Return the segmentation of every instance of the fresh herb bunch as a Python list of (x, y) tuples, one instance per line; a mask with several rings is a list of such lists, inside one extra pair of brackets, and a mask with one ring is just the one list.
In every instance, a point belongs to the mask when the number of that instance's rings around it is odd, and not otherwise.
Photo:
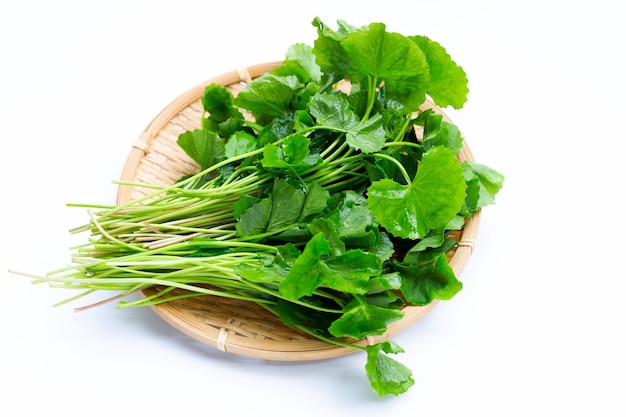
[(207, 85), (203, 98), (202, 128), (181, 134), (177, 142), (201, 169), (170, 186), (153, 186), (155, 193), (116, 207), (97, 206), (88, 224), (73, 231), (91, 231), (90, 241), (76, 250), (73, 265), (54, 272), (41, 280), (72, 288), (122, 291), (123, 296), (158, 284), (163, 290), (135, 301), (120, 301), (120, 307), (151, 305), (179, 298), (210, 294), (256, 302), (288, 324), (327, 342), (367, 351), (366, 374), (376, 394), (402, 394), (414, 384), (411, 371), (388, 355), (404, 351), (390, 339), (365, 347), (344, 343), (345, 338), (361, 339), (384, 333), (388, 324), (402, 318), (405, 305), (427, 305), (435, 299), (450, 300), (462, 287), (445, 255), (457, 245), (452, 233), (463, 229), (465, 220), (491, 202), (503, 183), (503, 176), (492, 168), (457, 158), (464, 144), (459, 129), (432, 110), (419, 110), (429, 97), (438, 107), (462, 108), (468, 93), (466, 74), (438, 43), (424, 36), (406, 36), (388, 31), (382, 22), (356, 28), (340, 20), (335, 31), (316, 18), (312, 22), (318, 34), (313, 46), (294, 43), (280, 66), (252, 81), (236, 97), (222, 85)]

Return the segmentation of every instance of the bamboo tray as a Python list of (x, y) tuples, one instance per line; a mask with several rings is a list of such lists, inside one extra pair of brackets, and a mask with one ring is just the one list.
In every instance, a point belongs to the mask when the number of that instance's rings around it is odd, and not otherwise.
[[(261, 359), (283, 361), (303, 361), (325, 359), (351, 353), (357, 350), (328, 344), (287, 326), (264, 309), (252, 303), (212, 296), (186, 298), (149, 307), (163, 320), (181, 332), (201, 342), (227, 352)], [(187, 91), (172, 102), (157, 115), (133, 144), (123, 169), (121, 180), (137, 183), (170, 185), (184, 175), (196, 172), (198, 167), (176, 143), (179, 135), (188, 130), (199, 128), (203, 109), (200, 101), (206, 85), (213, 83), (224, 85), (235, 94), (242, 90), (251, 80), (278, 66), (281, 62), (269, 62), (232, 71), (206, 81)], [(451, 266), (458, 277), (461, 273), (472, 252), (480, 221), (480, 211), (466, 222), (466, 227), (456, 237), (459, 245), (448, 254)], [(426, 306), (408, 306), (403, 309), (405, 316), (400, 320), (390, 324), (385, 335), (350, 342), (364, 346), (398, 334), (426, 315), (437, 304), (434, 302)], [(151, 191), (138, 186), (119, 186), (117, 202), (121, 204), (143, 196)], [(459, 156), (461, 160), (475, 160), (465, 141)], [(431, 102), (426, 102), (423, 108), (431, 108), (449, 122), (450, 118)], [(150, 294), (159, 289), (147, 289), (143, 293)]]

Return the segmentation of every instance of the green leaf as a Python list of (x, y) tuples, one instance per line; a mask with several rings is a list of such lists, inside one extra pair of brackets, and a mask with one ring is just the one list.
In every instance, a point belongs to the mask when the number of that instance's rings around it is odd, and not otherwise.
[(240, 107), (251, 111), (258, 123), (265, 124), (271, 119), (283, 116), (290, 110), (297, 92), (302, 85), (296, 76), (278, 76), (271, 73), (265, 73), (252, 81), (244, 90), (239, 93), (235, 99), (235, 104)]
[(318, 126), (332, 129), (346, 133), (346, 142), (353, 148), (366, 153), (376, 152), (380, 150), (384, 144), (386, 139), (383, 124), (382, 116), (378, 113), (362, 123), (350, 107), (349, 99), (342, 93), (333, 92), (331, 93), (319, 93), (312, 97), (309, 102), (309, 111), (316, 120)]
[(237, 224), (236, 223), (237, 236), (244, 237), (264, 233), (267, 229), (270, 219), (272, 204), (271, 198), (265, 198), (243, 209), (243, 204), (248, 202), (250, 200), (242, 200), (242, 205), (238, 206), (237, 211), (241, 212)]
[(435, 146), (445, 146), (452, 150), (455, 154), (459, 154), (463, 146), (462, 136), (457, 126), (443, 120), (443, 116), (429, 109), (421, 113), (417, 119), (417, 124), (424, 126), (424, 134), (422, 143), (426, 151)]
[(368, 252), (375, 254), (379, 260), (381, 264), (387, 260), (388, 260), (394, 255), (395, 251), (394, 243), (390, 239), (388, 234), (383, 231), (379, 230), (378, 235), (377, 243), (375, 247), (368, 249)]
[(342, 197), (337, 204), (336, 209), (338, 216), (338, 228), (339, 234), (344, 242), (349, 245), (362, 248), (371, 249), (377, 245), (379, 237), (378, 225), (368, 206), (367, 201), (363, 196), (353, 191), (349, 190), (342, 193)]
[(381, 271), (378, 261), (375, 255), (359, 250), (350, 250), (337, 256), (322, 261), (323, 273), (321, 284), (325, 287), (348, 294), (365, 294), (368, 290), (368, 282), (371, 277), (379, 275)]
[(234, 95), (225, 87), (219, 84), (211, 84), (206, 86), (201, 100), (204, 110), (211, 113), (221, 114), (227, 108), (233, 106)]
[(407, 301), (415, 305), (426, 305), (430, 303), (435, 299), (444, 300), (449, 300), (462, 289), (462, 284), (456, 277), (452, 269), (447, 261), (446, 255), (443, 254), (436, 258), (435, 262), (431, 265), (419, 267), (415, 266), (395, 265), (396, 270), (402, 275), (402, 285), (401, 290)]
[[(338, 315), (326, 312), (321, 312), (312, 308), (281, 299), (279, 299), (274, 310), (278, 314), (281, 321), (289, 326), (305, 326), (317, 333), (329, 337), (330, 335), (327, 330), (330, 324)], [(316, 305), (314, 299), (306, 299), (308, 303)]]
[(271, 196), (271, 212), (267, 229), (268, 232), (279, 230), (297, 223), (304, 205), (306, 196), (302, 190), (293, 186), (288, 182), (282, 179), (275, 179)]
[(388, 353), (395, 354), (404, 352), (404, 350), (394, 342), (388, 340), (367, 347), (367, 360), (365, 368), (368, 379), (373, 390), (381, 397), (388, 395), (393, 395), (397, 396), (407, 391), (414, 383), (411, 370), (399, 362), (383, 353)]
[(337, 225), (331, 219), (325, 218), (314, 218), (307, 226), (307, 228), (312, 235), (323, 233), (325, 238), (329, 242), (330, 253), (334, 256), (338, 256), (346, 250), (345, 244), (342, 240), (337, 229)]
[(321, 126), (326, 126), (340, 129), (342, 131), (348, 130), (359, 124), (359, 119), (350, 107), (349, 102), (344, 94), (337, 92), (324, 92), (319, 93), (312, 97), (308, 104), (310, 114), (316, 119), (316, 123)]
[(319, 155), (309, 155), (309, 139), (301, 134), (294, 134), (285, 138), (283, 142), (279, 144), (271, 143), (266, 145), (264, 149), (262, 163), (263, 167), (268, 168), (281, 169), (296, 168), (302, 166), (309, 167), (321, 161)]
[(377, 86), (382, 81), (388, 97), (405, 106), (405, 113), (415, 112), (425, 100), (425, 95), (428, 88), (430, 79), (429, 66), (424, 54), (415, 42), (400, 34), (386, 31), (386, 26), (381, 23), (373, 23), (349, 34), (341, 44), (350, 66), (347, 76), (354, 83), (359, 83), (368, 78), (375, 80)]
[(413, 246), (409, 252), (413, 251), (414, 252), (418, 252), (423, 251), (429, 248), (435, 248), (440, 246), (444, 243), (445, 239), (445, 234), (441, 231), (435, 231), (427, 236), (426, 236)]
[(255, 283), (272, 283), (277, 284), (283, 280), (288, 270), (286, 271), (278, 264), (274, 262), (274, 256), (263, 254), (259, 254), (259, 260), (261, 261), (258, 265), (256, 264), (245, 263), (235, 266), (234, 272), (242, 278)]
[(372, 278), (368, 283), (368, 288), (367, 295), (376, 294), (387, 291), (392, 290), (400, 290), (402, 281), (400, 273), (395, 272), (385, 274)]
[(297, 43), (290, 46), (287, 51), (283, 65), (291, 66), (297, 63), (298, 67), (306, 73), (306, 77), (301, 76), (300, 80), (304, 82), (312, 81), (318, 83), (321, 81), (322, 73), (320, 67), (316, 62), (316, 58), (313, 53), (313, 49), (311, 46), (301, 43)]
[(283, 281), (289, 272), (296, 258), (300, 255), (300, 252), (294, 245), (289, 244), (278, 247), (278, 252), (275, 256), (264, 254), (259, 254), (259, 263), (245, 263), (235, 266), (234, 272), (243, 278), (252, 282), (278, 284)]
[(234, 104), (234, 97), (230, 91), (223, 86), (218, 84), (211, 84), (206, 87), (201, 100), (204, 110), (208, 115), (202, 118), (202, 128), (214, 131), (224, 138), (230, 137), (233, 133), (242, 128), (244, 121), (244, 116)]
[(225, 154), (226, 158), (231, 158), (245, 154), (253, 151), (257, 149), (257, 143), (256, 138), (252, 135), (246, 132), (242, 131), (237, 131), (231, 136), (226, 143), (225, 148)]
[(240, 220), (243, 213), (249, 208), (261, 201), (259, 198), (246, 194), (241, 195), (239, 199), (233, 203), (233, 216), (236, 220)]
[(405, 301), (401, 297), (397, 295), (395, 291), (390, 290), (386, 291), (377, 292), (372, 294), (368, 293), (366, 296), (366, 299), (369, 304), (381, 307), (395, 309), (399, 309), (404, 305)]
[(294, 119), (296, 115), (292, 111), (283, 116), (275, 118), (261, 129), (258, 133), (258, 138), (257, 138), (260, 147), (273, 143), (293, 133), (294, 129)]
[(378, 152), (384, 146), (386, 139), (386, 133), (383, 126), (383, 120), (381, 114), (377, 113), (361, 123), (348, 130), (346, 134), (346, 142), (353, 148), (361, 151), (365, 153), (371, 153)]
[(208, 168), (223, 159), (225, 148), (224, 141), (215, 132), (202, 129), (197, 129), (182, 133), (177, 140), (177, 144), (199, 165), (201, 170)]
[(457, 245), (457, 241), (454, 238), (446, 237), (444, 232), (440, 231), (433, 231), (428, 236), (421, 240), (408, 251), (402, 260), (402, 262), (406, 264), (419, 265), (432, 264), (437, 257), (453, 249)]
[(459, 215), (469, 218), (473, 216), (473, 215), (479, 208), (481, 190), (481, 186), (478, 177), (470, 170), (466, 164), (463, 164), (463, 172), (466, 179), (467, 186), (465, 203), (461, 210), (460, 209)]
[(451, 106), (457, 109), (461, 109), (467, 100), (468, 88), (468, 82), (466, 74), (462, 67), (456, 64), (441, 45), (425, 36), (413, 36), (408, 37), (415, 42), (425, 55), (429, 66), (430, 80), (427, 92), (428, 94), (438, 106), (443, 107)]
[(416, 239), (426, 236), (429, 230), (443, 229), (446, 225), (458, 212), (464, 203), (466, 186), (461, 165), (452, 151), (444, 147), (435, 147), (425, 153), (418, 167), (417, 173), (411, 184), (403, 185), (388, 179), (384, 179), (374, 182), (368, 189), (368, 205), (376, 220), (389, 232), (395, 236), (405, 238)]
[(361, 339), (371, 335), (379, 335), (385, 332), (388, 324), (401, 318), (403, 314), (400, 310), (385, 308), (368, 304), (363, 298), (357, 296), (351, 302), (347, 304), (343, 310), (343, 315), (332, 323), (329, 329), (330, 333), (336, 337), (351, 337), (357, 339)]
[(315, 182), (309, 184), (308, 191), (307, 189), (304, 205), (300, 214), (299, 221), (304, 221), (313, 216), (320, 214), (328, 208), (331, 197), (329, 191), (328, 191), (317, 183)]
[(330, 243), (326, 238), (326, 230), (320, 230), (307, 243), (302, 253), (296, 260), (291, 270), (281, 285), (280, 290), (287, 298), (294, 299), (312, 295), (317, 288), (322, 286), (340, 292), (352, 294), (365, 294), (368, 290), (368, 282), (370, 278), (380, 274), (380, 266), (375, 255), (358, 250), (352, 250), (329, 257), (332, 253), (337, 253), (336, 249), (332, 252)]
[(477, 163), (470, 161), (464, 161), (463, 167), (466, 178), (470, 179), (474, 177), (478, 179), (479, 185), (479, 197), (476, 205), (476, 209), (479, 209), (488, 205), (495, 203), (495, 196), (503, 186), (504, 179), (504, 175), (494, 169), (482, 164)]
[(286, 277), (279, 285), (279, 290), (286, 298), (294, 300), (298, 299), (304, 296), (310, 296), (321, 283), (324, 274), (319, 271), (322, 256), (330, 254), (330, 245), (321, 232), (313, 236), (307, 243), (301, 255), (295, 261), (290, 271)]
[(325, 73), (333, 74), (336, 73), (338, 79), (343, 77), (351, 66), (343, 51), (341, 43), (349, 34), (355, 31), (355, 28), (342, 20), (338, 20), (338, 30), (334, 31), (322, 22), (319, 18), (315, 18), (312, 23), (317, 29), (318, 37), (314, 42), (313, 53), (315, 54), (317, 63)]
[(304, 130), (314, 126), (315, 122), (309, 113), (305, 110), (297, 110), (294, 115), (294, 120), (293, 129), (296, 131)]

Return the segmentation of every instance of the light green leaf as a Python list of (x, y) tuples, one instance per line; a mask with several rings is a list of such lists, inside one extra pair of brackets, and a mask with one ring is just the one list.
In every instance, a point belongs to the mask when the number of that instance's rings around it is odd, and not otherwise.
[(237, 131), (230, 137), (226, 143), (225, 148), (225, 154), (226, 158), (230, 158), (248, 153), (254, 151), (257, 147), (256, 138), (252, 135), (246, 132), (242, 131)]
[(381, 23), (373, 23), (349, 34), (342, 43), (347, 59), (351, 65), (347, 75), (353, 83), (358, 83), (368, 78), (375, 80), (377, 84), (383, 82), (388, 98), (392, 99), (405, 106), (405, 113), (416, 111), (424, 101), (430, 78), (429, 67), (425, 56), (417, 44), (401, 34), (386, 31), (386, 26)]
[(302, 43), (297, 43), (290, 46), (285, 57), (287, 62), (291, 61), (296, 62), (305, 70), (308, 75), (310, 80), (314, 82), (320, 82), (322, 75), (321, 69), (315, 61), (315, 57), (310, 46)]
[(346, 142), (353, 148), (361, 151), (365, 153), (371, 153), (378, 152), (384, 146), (386, 139), (386, 133), (383, 124), (383, 119), (380, 113), (377, 113), (365, 121), (355, 126), (346, 133)]
[(462, 284), (456, 277), (448, 262), (445, 253), (438, 256), (433, 264), (420, 267), (414, 266), (396, 265), (395, 268), (402, 276), (402, 293), (409, 302), (416, 305), (426, 305), (430, 303), (435, 299), (444, 300), (449, 300), (462, 289)]
[(495, 197), (503, 185), (504, 179), (504, 175), (492, 168), (485, 165), (470, 161), (465, 161), (463, 164), (465, 177), (469, 180), (473, 177), (478, 179), (479, 193), (478, 201), (476, 204), (476, 209), (479, 209), (488, 205), (495, 203)]
[(412, 36), (408, 37), (415, 42), (426, 56), (430, 71), (430, 79), (427, 91), (428, 94), (438, 106), (443, 107), (451, 106), (457, 109), (461, 109), (467, 100), (468, 88), (468, 82), (466, 74), (462, 67), (455, 63), (445, 49), (438, 43), (425, 36)]
[(257, 122), (262, 123), (267, 120), (285, 115), (289, 110), (298, 90), (302, 86), (296, 76), (279, 76), (269, 73), (265, 73), (251, 82), (247, 87), (236, 96), (234, 100), (236, 105), (252, 112)]
[(424, 154), (414, 179), (409, 185), (403, 185), (389, 179), (385, 179), (374, 182), (368, 189), (368, 205), (378, 222), (390, 233), (398, 237), (414, 239), (425, 237), (431, 229), (443, 229), (446, 225), (458, 212), (464, 203), (466, 186), (460, 162), (451, 150), (441, 146), (433, 148)]
[(197, 129), (182, 133), (177, 140), (177, 144), (199, 165), (201, 170), (210, 167), (223, 158), (225, 146), (223, 139), (218, 136), (215, 132), (203, 129)]
[(411, 370), (394, 359), (382, 353), (388, 353), (395, 354), (404, 352), (404, 350), (394, 342), (389, 340), (384, 341), (367, 347), (367, 361), (365, 366), (368, 379), (373, 390), (381, 397), (388, 395), (399, 395), (407, 391), (414, 383)]

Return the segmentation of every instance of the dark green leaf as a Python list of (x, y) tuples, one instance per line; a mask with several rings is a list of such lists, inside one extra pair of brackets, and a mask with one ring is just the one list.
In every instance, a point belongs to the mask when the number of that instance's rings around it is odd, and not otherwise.
[(234, 106), (234, 98), (231, 92), (223, 86), (218, 84), (211, 84), (206, 87), (202, 98), (201, 99), (204, 110), (208, 113), (202, 120), (202, 128), (217, 132), (223, 138), (229, 137), (243, 126), (244, 118), (238, 108)]
[(304, 221), (310, 217), (320, 214), (328, 208), (330, 200), (330, 193), (324, 188), (317, 183), (314, 182), (309, 185), (306, 195), (305, 202), (298, 221)]
[(233, 204), (233, 217), (237, 220), (239, 220), (242, 214), (249, 208), (255, 204), (260, 203), (261, 199), (250, 195), (244, 194)]
[(444, 120), (442, 115), (436, 113), (431, 110), (427, 110), (418, 116), (417, 123), (424, 127), (423, 145), (426, 151), (435, 146), (446, 146), (456, 154), (460, 152), (463, 146), (462, 136), (458, 127)]
[(416, 305), (426, 305), (430, 303), (435, 299), (444, 300), (449, 300), (462, 289), (462, 284), (456, 277), (453, 270), (448, 263), (445, 254), (438, 256), (433, 265), (419, 267), (413, 266), (396, 265), (396, 269), (402, 276), (402, 293), (409, 302)]
[(289, 112), (283, 116), (275, 118), (269, 123), (264, 126), (260, 131), (257, 139), (260, 147), (273, 143), (293, 133), (296, 114), (291, 112)]
[(466, 179), (467, 186), (465, 203), (458, 214), (468, 218), (472, 217), (475, 212), (479, 209), (481, 189), (479, 178), (475, 175), (471, 169), (467, 169), (468, 165), (464, 164), (464, 175)]
[(206, 86), (201, 100), (204, 110), (210, 113), (219, 112), (223, 109), (233, 105), (234, 98), (231, 92), (223, 86), (219, 84), (211, 84)]
[[(298, 304), (293, 303), (286, 300), (279, 299), (274, 309), (278, 314), (281, 321), (289, 326), (305, 326), (317, 333), (327, 337), (331, 336), (327, 330), (330, 325), (337, 315), (331, 313), (323, 312)], [(307, 300), (309, 303), (315, 300)]]
[(368, 252), (375, 254), (379, 260), (381, 264), (390, 258), (394, 254), (395, 250), (394, 244), (389, 237), (387, 233), (379, 230), (378, 235), (377, 243), (375, 247), (369, 249)]
[(397, 295), (395, 291), (389, 290), (384, 291), (378, 291), (374, 293), (369, 293), (365, 296), (368, 304), (373, 305), (380, 307), (394, 309), (398, 309), (402, 307), (405, 303), (403, 299)]
[(336, 223), (329, 219), (325, 218), (316, 218), (307, 225), (307, 228), (312, 235), (323, 233), (326, 240), (328, 241), (331, 255), (338, 256), (346, 250), (345, 244), (342, 240), (338, 232)]
[(367, 200), (361, 195), (353, 191), (345, 191), (338, 203), (336, 209), (338, 214), (339, 228), (339, 233), (343, 241), (352, 246), (371, 249), (376, 246), (379, 238), (378, 225), (367, 204)]
[(338, 319), (329, 327), (329, 331), (336, 337), (351, 337), (357, 339), (361, 339), (371, 335), (379, 335), (385, 332), (388, 324), (399, 319), (403, 316), (402, 312), (396, 309), (389, 309), (367, 304), (362, 297), (356, 297), (343, 309), (343, 315)]
[(264, 150), (262, 163), (263, 167), (268, 168), (282, 169), (291, 168), (296, 168), (300, 166), (304, 166), (308, 167), (315, 164), (319, 161), (319, 155), (309, 155), (309, 139), (301, 134), (294, 134), (285, 138), (282, 143), (278, 144), (271, 143), (265, 146)]
[[(298, 110), (295, 114), (293, 128), (296, 131), (307, 129), (315, 125), (315, 122), (307, 111), (303, 110)], [(311, 151), (311, 145), (310, 148)]]
[(371, 277), (376, 276), (380, 274), (380, 267), (376, 256), (359, 250), (349, 250), (349, 251), (322, 261), (323, 275), (321, 284), (331, 289), (345, 293), (354, 294), (365, 294), (368, 290), (368, 282)]
[(330, 255), (330, 245), (321, 232), (313, 236), (307, 243), (302, 253), (296, 260), (286, 278), (280, 283), (279, 290), (286, 298), (295, 300), (305, 296), (310, 296), (321, 283), (324, 274), (320, 270), (320, 265), (322, 256)]
[(350, 103), (345, 95), (341, 93), (333, 92), (335, 93), (320, 93), (313, 96), (309, 102), (309, 110), (311, 114), (316, 120), (317, 125), (337, 130), (346, 133), (346, 141), (352, 147), (365, 153), (376, 152), (380, 150), (384, 144), (386, 139), (381, 116), (378, 113), (362, 123), (350, 107)]

